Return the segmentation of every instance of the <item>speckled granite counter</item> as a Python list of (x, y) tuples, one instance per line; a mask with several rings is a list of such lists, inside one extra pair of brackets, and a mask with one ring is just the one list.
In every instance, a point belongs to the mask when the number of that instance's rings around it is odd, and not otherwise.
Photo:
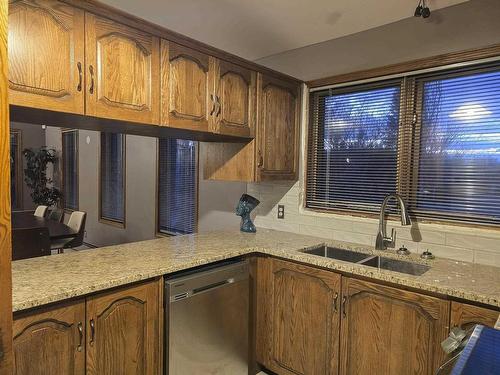
[[(255, 252), (263, 253), (287, 259), (406, 286), (500, 307), (500, 268), (444, 259), (437, 259), (427, 262), (432, 268), (422, 276), (412, 276), (361, 265), (329, 259), (302, 253), (302, 250), (324, 243), (332, 244), (338, 247), (371, 253), (382, 253), (365, 246), (331, 241), (319, 238), (278, 231), (259, 229), (257, 234), (248, 234), (237, 232), (220, 232), (158, 239), (13, 262), (13, 310), (18, 311), (92, 293), (114, 287), (230, 258)], [(383, 252), (384, 256), (399, 257), (389, 252)], [(419, 258), (413, 256), (412, 260), (423, 263)]]

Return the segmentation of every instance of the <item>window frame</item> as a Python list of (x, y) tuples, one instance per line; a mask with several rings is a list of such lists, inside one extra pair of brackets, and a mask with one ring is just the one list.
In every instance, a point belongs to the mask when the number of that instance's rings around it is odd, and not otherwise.
[(65, 181), (66, 181), (65, 177), (64, 168), (64, 149), (65, 151), (64, 142), (65, 144), (64, 137), (65, 133), (75, 132), (75, 139), (76, 175), (77, 184), (76, 187), (76, 200), (77, 204), (75, 209), (67, 208), (66, 205), (66, 200), (64, 195), (62, 201), (62, 207), (65, 213), (70, 213), (79, 210), (79, 149), (79, 144), (78, 146), (79, 138), (79, 134), (78, 129), (73, 129), (65, 128), (61, 130), (61, 143), (62, 147), (61, 152), (61, 190), (64, 191)]
[[(22, 130), (18, 129), (10, 129), (9, 136), (9, 149), (10, 147), (10, 136), (14, 134), (17, 139), (17, 151), (15, 156), (17, 161), (16, 168), (14, 172), (15, 176), (15, 180), (16, 201), (14, 206), (11, 205), (11, 208), (18, 210), (23, 208), (23, 175), (24, 163), (22, 151)], [(10, 186), (9, 187), (9, 193), (10, 191)]]
[(102, 145), (102, 135), (107, 132), (100, 132), (99, 136), (99, 140), (98, 179), (99, 177), (98, 186), (98, 200), (99, 204), (98, 213), (98, 222), (108, 225), (124, 229), (126, 228), (126, 138), (127, 138), (126, 134), (120, 133), (110, 133), (115, 134), (123, 136), (122, 158), (123, 162), (122, 170), (123, 178), (122, 184), (123, 196), (123, 220), (116, 220), (104, 217), (103, 218), (102, 211)]
[[(160, 230), (159, 220), (160, 216), (159, 204), (160, 200), (160, 162), (159, 158), (160, 154), (160, 138), (157, 138), (156, 145), (156, 168), (155, 191), (155, 236), (159, 238), (175, 236), (177, 234), (163, 231)], [(195, 212), (195, 218), (194, 233), (198, 232), (199, 226), (199, 190), (200, 166), (199, 162), (200, 154), (200, 145), (197, 141), (196, 146), (196, 175), (195, 180), (196, 184), (195, 187), (196, 191)]]
[[(304, 181), (302, 189), (303, 194), (301, 206), (304, 211), (365, 218), (379, 218), (379, 213), (365, 211), (313, 208), (307, 206), (308, 172), (310, 165), (310, 139), (314, 122), (314, 103), (312, 99), (312, 94), (317, 91), (331, 90), (335, 88), (340, 92), (349, 92), (349, 88), (353, 89), (364, 86), (369, 87), (373, 84), (382, 84), (398, 78), (401, 78), (400, 120), (398, 137), (397, 176), (396, 192), (401, 195), (406, 202), (415, 200), (418, 188), (420, 137), (422, 126), (421, 122), (423, 110), (423, 82), (446, 78), (451, 78), (491, 71), (500, 71), (500, 56), (486, 61), (478, 60), (455, 66), (443, 66), (427, 71), (413, 71), (403, 72), (395, 76), (385, 76), (368, 78), (364, 81), (343, 82), (334, 84), (332, 88), (322, 87), (310, 87), (308, 102), (309, 115), (305, 124), (304, 165), (302, 176)], [(422, 210), (412, 213), (412, 219), (419, 223), (438, 224), (500, 230), (500, 222), (493, 222), (481, 221), (481, 216), (477, 216), (477, 222), (474, 215), (466, 215), (434, 212)], [(397, 215), (389, 213), (388, 220), (397, 220)], [(418, 216), (425, 211), (427, 216)]]

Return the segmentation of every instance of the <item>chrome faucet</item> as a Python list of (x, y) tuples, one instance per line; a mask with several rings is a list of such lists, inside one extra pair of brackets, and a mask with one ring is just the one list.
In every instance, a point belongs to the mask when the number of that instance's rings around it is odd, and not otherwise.
[(385, 197), (381, 207), (379, 221), (379, 228), (375, 246), (376, 250), (386, 250), (389, 245), (393, 248), (395, 241), (395, 230), (393, 227), (392, 230), (391, 237), (387, 237), (386, 231), (385, 216), (385, 212), (388, 201), (392, 198), (396, 199), (399, 202), (401, 214), (401, 224), (404, 226), (411, 225), (411, 221), (405, 204), (403, 200), (400, 195), (396, 194), (390, 194)]

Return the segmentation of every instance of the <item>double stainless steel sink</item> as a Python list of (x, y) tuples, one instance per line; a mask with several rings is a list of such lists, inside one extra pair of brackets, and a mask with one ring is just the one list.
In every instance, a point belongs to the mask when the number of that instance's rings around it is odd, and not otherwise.
[(417, 276), (422, 275), (430, 269), (430, 267), (426, 265), (380, 256), (376, 256), (364, 253), (322, 245), (302, 251), (305, 253), (324, 257), (344, 261), (368, 266), (391, 271)]

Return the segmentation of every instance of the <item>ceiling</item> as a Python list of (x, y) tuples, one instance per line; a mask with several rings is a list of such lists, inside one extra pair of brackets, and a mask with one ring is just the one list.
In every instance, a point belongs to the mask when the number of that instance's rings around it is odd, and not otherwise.
[[(419, 0), (249, 0), (147, 0), (143, 1), (131, 0), (102, 0), (102, 2), (167, 28), (250, 60), (254, 60), (289, 50), (352, 34), (397, 21), (411, 16)], [(433, 10), (461, 3), (468, 0), (427, 0), (429, 7)]]

